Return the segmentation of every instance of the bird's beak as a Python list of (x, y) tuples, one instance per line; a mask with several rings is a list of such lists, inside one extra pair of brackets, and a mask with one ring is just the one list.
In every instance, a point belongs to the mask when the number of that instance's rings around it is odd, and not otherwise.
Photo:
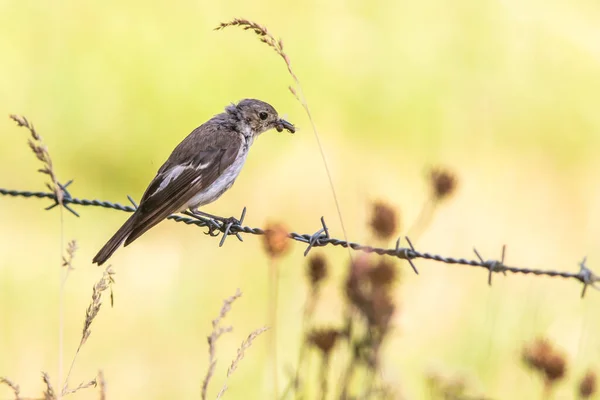
[(295, 133), (295, 129), (294, 125), (287, 121), (283, 119), (279, 119), (276, 124), (276, 130), (281, 133), (284, 129), (290, 132), (291, 133)]

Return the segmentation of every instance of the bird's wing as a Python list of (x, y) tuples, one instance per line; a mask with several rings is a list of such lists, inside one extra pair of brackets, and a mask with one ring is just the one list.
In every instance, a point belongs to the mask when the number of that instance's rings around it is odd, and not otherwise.
[(179, 212), (196, 195), (211, 185), (236, 158), (242, 145), (241, 138), (219, 148), (211, 147), (197, 153), (185, 163), (167, 162), (159, 171), (144, 193), (137, 211), (139, 215), (136, 219), (135, 224), (130, 234), (125, 241), (125, 247), (149, 229), (172, 213)]

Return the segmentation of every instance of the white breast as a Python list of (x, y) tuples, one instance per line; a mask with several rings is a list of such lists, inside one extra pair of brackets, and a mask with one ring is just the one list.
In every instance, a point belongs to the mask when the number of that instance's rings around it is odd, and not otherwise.
[(197, 208), (215, 201), (226, 191), (232, 186), (239, 174), (246, 160), (249, 148), (254, 138), (251, 135), (241, 148), (234, 162), (228, 167), (223, 172), (211, 185), (193, 197), (186, 205), (183, 210), (190, 208)]

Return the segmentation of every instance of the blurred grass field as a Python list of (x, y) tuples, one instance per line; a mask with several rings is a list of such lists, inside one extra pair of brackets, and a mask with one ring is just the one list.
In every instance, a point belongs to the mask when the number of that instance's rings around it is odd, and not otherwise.
[[(240, 15), (264, 24), (277, 36), (281, 36), (307, 96), (330, 165), (350, 241), (366, 241), (370, 202), (381, 198), (400, 209), (404, 234), (427, 198), (426, 168), (442, 164), (455, 172), (460, 182), (457, 194), (439, 208), (430, 227), (416, 244), (418, 249), (449, 256), (471, 257), (474, 246), (487, 258), (498, 258), (502, 244), (507, 244), (507, 265), (575, 271), (584, 255), (590, 267), (600, 272), (600, 111), (600, 6), (593, 0), (441, 2), (431, 1), (318, 2), (256, 1), (146, 3), (142, 1), (89, 3), (66, 0), (54, 2), (0, 0), (0, 111), (28, 116), (48, 145), (60, 180), (74, 179), (72, 195), (127, 203), (126, 194), (137, 199), (174, 146), (190, 131), (232, 102), (249, 96), (265, 100), (299, 127), (297, 135), (266, 133), (255, 143), (245, 168), (233, 188), (205, 211), (229, 216), (248, 206), (247, 224), (258, 227), (279, 220), (298, 233), (315, 232), (324, 215), (334, 236), (342, 236), (326, 175), (308, 119), (286, 87), (292, 83), (281, 60), (250, 33), (237, 30), (211, 31), (218, 23)], [(246, 236), (244, 244), (231, 239), (221, 248), (200, 230), (165, 221), (126, 249), (119, 249), (111, 261), (116, 271), (115, 308), (105, 304), (78, 359), (70, 382), (77, 384), (104, 370), (109, 399), (197, 399), (208, 362), (206, 338), (223, 299), (240, 287), (244, 294), (226, 319), (235, 329), (218, 343), (218, 364), (210, 395), (214, 398), (236, 349), (249, 332), (267, 323), (268, 261), (259, 238)], [(557, 389), (556, 398), (574, 398), (576, 382), (589, 366), (600, 369), (600, 293), (591, 290), (583, 301), (576, 281), (500, 274), (488, 288), (486, 271), (419, 261), (420, 276), (405, 268), (396, 296), (401, 306), (395, 317), (396, 332), (385, 351), (384, 376), (407, 399), (427, 398), (426, 374), (433, 368), (467, 375), (479, 392), (495, 399), (540, 397), (541, 384), (519, 361), (523, 343), (545, 335), (566, 353), (569, 364), (567, 380)], [(42, 393), (41, 369), (58, 378), (58, 306), (61, 229), (59, 211), (45, 212), (46, 202), (2, 197), (0, 211), (0, 374), (20, 383), (24, 396)], [(81, 219), (65, 213), (62, 244), (75, 237), (80, 247), (65, 291), (65, 361), (68, 365), (78, 344), (86, 308), (101, 270), (90, 264), (94, 254), (126, 218), (124, 212), (78, 207)], [(280, 264), (279, 340), (281, 382), (287, 382), (286, 369), (296, 363), (302, 307), (306, 294), (303, 248), (296, 244)], [(44, 180), (26, 143), (26, 133), (7, 118), (0, 120), (0, 188), (42, 190)], [(225, 398), (273, 398), (267, 336), (258, 338), (231, 379)], [(317, 313), (320, 322), (336, 324), (343, 305), (338, 292), (348, 264), (348, 252), (339, 248), (326, 249), (333, 270)], [(71, 398), (95, 398), (96, 394), (84, 390)], [(0, 386), (0, 398), (11, 398), (10, 390)]]

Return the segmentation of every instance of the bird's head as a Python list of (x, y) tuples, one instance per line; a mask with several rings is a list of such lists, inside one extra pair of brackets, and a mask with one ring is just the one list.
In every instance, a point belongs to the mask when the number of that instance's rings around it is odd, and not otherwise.
[(268, 103), (255, 99), (245, 99), (234, 105), (227, 107), (226, 111), (231, 114), (235, 115), (244, 128), (249, 128), (253, 135), (257, 136), (266, 131), (274, 128), (281, 133), (284, 129), (291, 133), (295, 132), (294, 125), (279, 117), (277, 111)]

